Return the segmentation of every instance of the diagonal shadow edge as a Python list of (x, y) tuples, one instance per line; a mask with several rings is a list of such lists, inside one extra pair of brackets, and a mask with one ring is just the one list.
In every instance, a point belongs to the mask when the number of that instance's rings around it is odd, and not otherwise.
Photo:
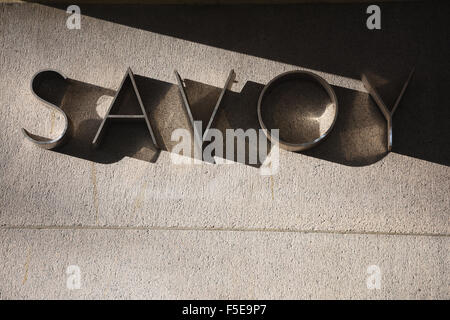
[[(356, 79), (363, 69), (378, 73), (395, 86), (397, 74), (405, 75), (417, 61), (416, 75), (393, 119), (394, 125), (394, 141), (393, 152), (448, 166), (450, 165), (450, 149), (447, 142), (450, 135), (446, 119), (450, 118), (449, 109), (445, 107), (445, 88), (439, 84), (440, 79), (449, 78), (450, 69), (444, 52), (450, 53), (448, 41), (442, 41), (445, 37), (441, 26), (450, 12), (450, 3), (437, 2), (432, 6), (420, 2), (416, 3), (381, 3), (383, 13), (383, 31), (370, 33), (364, 26), (365, 18), (362, 14), (366, 4), (300, 4), (277, 6), (264, 5), (260, 6), (238, 5), (216, 6), (150, 5), (82, 5), (82, 14), (115, 23), (229, 50), (294, 65), (300, 65), (313, 70), (319, 70)], [(416, 22), (424, 19), (429, 21), (428, 28), (422, 28)], [(65, 10), (65, 4), (48, 4), (44, 5)], [(238, 21), (248, 21), (251, 16), (252, 25), (243, 25)], [(415, 97), (410, 91), (421, 92), (420, 97)], [(286, 41), (287, 35), (299, 41)], [(210, 20), (209, 28), (200, 28)], [(437, 43), (442, 47), (434, 49)]]

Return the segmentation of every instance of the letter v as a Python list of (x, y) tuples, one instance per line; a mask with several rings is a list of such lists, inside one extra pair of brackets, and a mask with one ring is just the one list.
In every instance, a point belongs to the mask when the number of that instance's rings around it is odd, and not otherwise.
[[(153, 144), (156, 149), (160, 149), (156, 141), (154, 133), (151, 126), (139, 92), (135, 81), (134, 76), (130, 68), (128, 68), (126, 73), (116, 94), (106, 114), (106, 115), (101, 123), (92, 143), (94, 147), (98, 147), (105, 132), (105, 126), (108, 121), (140, 121), (144, 120), (149, 131)], [(138, 114), (124, 114), (120, 112), (120, 103), (125, 97), (127, 89), (131, 84), (140, 109)]]
[(201, 134), (202, 130), (202, 126), (201, 121), (195, 121), (193, 117), (190, 105), (182, 79), (177, 71), (178, 70), (174, 70), (175, 77), (176, 77), (181, 97), (184, 110), (188, 118), (193, 130), (194, 138), (194, 158), (201, 160), (203, 160), (203, 155), (202, 153), (204, 140), (210, 138), (208, 136), (208, 132), (213, 123), (216, 114), (227, 89), (230, 89), (230, 84), (234, 81), (235, 75), (234, 70), (231, 70), (226, 81), (224, 86), (215, 105), (210, 118), (206, 127), (203, 135)]
[(388, 134), (387, 136), (388, 152), (390, 152), (392, 148), (392, 118), (409, 83), (414, 72), (415, 68), (413, 68), (410, 73), (392, 109), (392, 111), (389, 110), (385, 104), (376, 90), (374, 86), (371, 85), (367, 77), (363, 73), (362, 77), (362, 81), (365, 87), (376, 103), (381, 111), (387, 122), (387, 126)]

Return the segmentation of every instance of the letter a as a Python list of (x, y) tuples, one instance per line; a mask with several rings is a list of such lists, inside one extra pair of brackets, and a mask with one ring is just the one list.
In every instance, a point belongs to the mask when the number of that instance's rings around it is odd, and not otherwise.
[[(97, 148), (101, 142), (103, 135), (104, 137), (106, 123), (110, 121), (144, 121), (149, 131), (153, 145), (157, 149), (159, 149), (156, 140), (140, 95), (132, 72), (130, 68), (128, 68), (119, 88), (109, 108), (105, 117), (101, 123), (92, 143)], [(139, 106), (138, 110), (134, 111), (133, 114), (126, 113), (122, 111), (123, 107), (121, 102), (125, 101), (129, 102), (129, 99), (133, 99), (133, 93), (131, 97), (127, 94), (129, 90), (126, 90), (131, 86), (134, 93), (134, 96), (137, 100)]]
[(81, 11), (79, 6), (75, 5), (70, 5), (67, 9), (67, 13), (72, 14), (67, 18), (66, 23), (67, 28), (72, 30), (75, 29), (81, 29)]
[(379, 6), (375, 5), (371, 5), (367, 7), (366, 13), (369, 14), (373, 14), (367, 18), (366, 25), (369, 30), (377, 29), (381, 29), (381, 10)]

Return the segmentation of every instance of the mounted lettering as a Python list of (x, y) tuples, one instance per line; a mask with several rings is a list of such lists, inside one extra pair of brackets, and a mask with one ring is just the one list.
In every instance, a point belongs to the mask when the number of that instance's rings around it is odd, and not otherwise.
[(392, 150), (392, 118), (400, 102), (401, 98), (402, 98), (411, 79), (415, 69), (413, 68), (410, 73), (405, 83), (404, 84), (400, 93), (396, 100), (394, 105), (390, 111), (385, 104), (376, 90), (374, 86), (371, 85), (366, 75), (362, 74), (362, 81), (365, 87), (374, 100), (381, 111), (387, 122), (387, 141), (388, 151)]
[[(214, 108), (203, 135), (199, 134), (202, 132), (202, 128), (199, 128), (193, 118), (191, 108), (185, 89), (182, 79), (179, 74), (175, 69), (174, 73), (177, 80), (178, 85), (183, 106), (187, 116), (190, 124), (194, 133), (194, 157), (199, 160), (202, 156), (202, 151), (203, 143), (207, 140), (208, 136), (208, 131), (213, 123), (216, 114), (219, 108), (221, 102), (226, 91), (230, 86), (235, 76), (234, 70), (231, 70), (225, 84), (217, 101)], [(213, 158), (209, 162), (214, 162)]]
[[(134, 77), (133, 73), (129, 67), (126, 73), (116, 94), (102, 122), (92, 143), (94, 147), (98, 147), (106, 129), (105, 127), (109, 121), (123, 121), (127, 122), (140, 121), (144, 121), (148, 129), (154, 148), (159, 149), (153, 130), (151, 126), (138, 89)], [(125, 89), (131, 85), (134, 96), (127, 97), (133, 99), (137, 99), (140, 110), (135, 110), (134, 114), (125, 114), (120, 111), (120, 107), (124, 100), (126, 99), (125, 94), (128, 90)]]
[(27, 139), (37, 145), (45, 149), (53, 149), (59, 146), (66, 141), (69, 128), (69, 120), (64, 111), (57, 106), (61, 101), (51, 101), (50, 95), (48, 94), (50, 90), (41, 87), (42, 83), (50, 84), (55, 81), (66, 82), (66, 76), (55, 70), (47, 69), (39, 72), (34, 75), (31, 81), (31, 90), (34, 96), (47, 107), (63, 116), (64, 124), (63, 132), (55, 139), (50, 139), (33, 134), (22, 127), (22, 131)]
[[(259, 122), (266, 135), (270, 140), (275, 142), (281, 147), (290, 151), (299, 151), (306, 150), (313, 147), (322, 141), (332, 130), (336, 121), (338, 113), (338, 104), (336, 94), (330, 85), (322, 78), (312, 72), (304, 71), (291, 71), (282, 74), (271, 80), (264, 88), (259, 98), (257, 108)], [(287, 83), (294, 83), (294, 90), (301, 91), (310, 91), (314, 90), (328, 95), (327, 99), (323, 99), (311, 105), (301, 106), (294, 105), (294, 108), (302, 108), (301, 113), (306, 115), (313, 113), (317, 114), (313, 122), (325, 124), (320, 128), (316, 129), (308, 125), (309, 119), (305, 116), (302, 122), (305, 123), (304, 127), (306, 132), (295, 135), (301, 141), (287, 141), (281, 135), (277, 140), (270, 135), (265, 118), (269, 112), (273, 113), (274, 105), (263, 107), (268, 99), (269, 101), (269, 95), (281, 90), (280, 87)], [(280, 136), (284, 130), (280, 128)], [(325, 118), (325, 121), (320, 121), (320, 118)], [(282, 99), (275, 99), (276, 102)], [(306, 81), (307, 86), (303, 85)]]
[[(306, 71), (292, 71), (281, 74), (273, 79), (263, 88), (256, 91), (257, 97), (253, 94), (251, 99), (240, 100), (240, 95), (229, 91), (236, 74), (231, 70), (222, 89), (216, 88), (217, 96), (209, 95), (197, 100), (211, 107), (200, 122), (193, 117), (193, 110), (188, 97), (183, 79), (175, 70), (176, 86), (166, 82), (164, 92), (175, 92), (175, 102), (178, 90), (179, 100), (193, 138), (194, 154), (192, 158), (215, 163), (212, 154), (220, 158), (223, 156), (222, 143), (219, 130), (212, 126), (218, 126), (224, 132), (236, 135), (227, 137), (227, 147), (233, 143), (235, 138), (242, 141), (248, 140), (248, 147), (266, 150), (264, 144), (267, 139), (271, 142), (289, 151), (301, 151), (314, 147), (331, 133), (338, 117), (338, 99), (332, 86), (316, 74)], [(55, 149), (68, 140), (71, 131), (77, 135), (85, 135), (88, 139), (76, 141), (77, 148), (91, 145), (95, 148), (99, 146), (106, 131), (110, 130), (118, 136), (117, 127), (112, 128), (108, 125), (113, 122), (134, 122), (144, 124), (151, 143), (149, 149), (157, 153), (161, 150), (169, 151), (160, 134), (167, 126), (160, 127), (154, 116), (150, 117), (143, 101), (150, 104), (155, 102), (147, 98), (158, 92), (142, 91), (142, 98), (137, 81), (143, 77), (137, 76), (128, 68), (104, 117), (92, 118), (74, 122), (74, 129), (71, 130), (71, 119), (62, 109), (63, 102), (76, 100), (79, 91), (64, 100), (67, 84), (78, 81), (68, 79), (63, 73), (50, 69), (40, 71), (34, 75), (31, 81), (31, 90), (34, 96), (46, 106), (63, 117), (64, 125), (61, 134), (54, 139), (38, 136), (22, 128), (22, 132), (29, 141), (45, 149)], [(392, 150), (392, 117), (412, 77), (412, 70), (390, 112), (375, 89), (364, 75), (362, 79), (363, 83), (381, 111), (387, 122), (387, 152)], [(256, 107), (255, 113), (241, 114), (240, 117), (247, 117), (257, 122), (250, 127), (242, 123), (235, 114), (237, 109), (254, 103)], [(169, 114), (159, 112), (159, 120), (179, 114), (177, 110)], [(77, 113), (79, 106), (64, 110), (71, 116), (84, 113)], [(256, 139), (256, 134), (249, 129), (258, 129), (259, 125), (262, 129), (262, 139)], [(225, 160), (231, 157), (230, 148), (227, 148)], [(229, 121), (228, 126), (216, 123), (222, 120)], [(83, 155), (99, 154), (91, 149)], [(202, 131), (202, 123), (206, 123), (205, 131)], [(255, 164), (252, 160), (249, 152), (250, 164)], [(130, 141), (136, 138), (130, 134)], [(205, 156), (205, 150), (212, 153)], [(229, 106), (220, 108), (222, 103)], [(244, 101), (242, 105), (236, 101)], [(174, 100), (169, 100), (172, 106)], [(82, 124), (88, 126), (80, 128)]]

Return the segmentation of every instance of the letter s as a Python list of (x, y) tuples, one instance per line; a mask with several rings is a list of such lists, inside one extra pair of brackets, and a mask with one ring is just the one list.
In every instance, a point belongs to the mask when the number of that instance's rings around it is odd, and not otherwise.
[(63, 110), (54, 103), (60, 103), (53, 101), (53, 103), (47, 100), (53, 100), (51, 94), (56, 89), (52, 87), (47, 93), (45, 90), (40, 90), (43, 84), (52, 85), (56, 81), (64, 81), (64, 90), (66, 85), (66, 76), (55, 70), (46, 69), (48, 70), (42, 70), (34, 75), (31, 81), (31, 90), (34, 96), (46, 106), (50, 108), (51, 110), (59, 112), (63, 116), (64, 122), (64, 126), (63, 131), (57, 138), (53, 139), (43, 137), (33, 134), (22, 128), (22, 132), (28, 140), (41, 147), (47, 149), (53, 149), (62, 144), (65, 140), (69, 127), (69, 119)]

